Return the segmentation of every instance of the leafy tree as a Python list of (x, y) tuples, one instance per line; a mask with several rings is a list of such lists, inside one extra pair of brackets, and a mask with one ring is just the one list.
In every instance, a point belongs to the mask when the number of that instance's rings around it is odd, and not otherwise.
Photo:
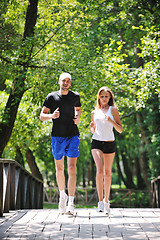
[[(17, 143), (24, 159), (28, 148), (32, 151), (39, 168), (49, 183), (55, 180), (53, 157), (51, 156), (50, 139), (51, 122), (40, 123), (39, 115), (44, 99), (48, 93), (59, 89), (58, 82), (58, 76), (63, 71), (69, 71), (73, 77), (72, 82), (72, 89), (80, 92), (82, 105), (82, 117), (79, 125), (81, 142), (80, 147), (80, 157), (78, 163), (78, 183), (86, 184), (85, 178), (94, 180), (94, 170), (89, 149), (91, 135), (89, 131), (90, 113), (94, 107), (98, 90), (102, 85), (107, 85), (113, 90), (120, 113), (124, 130), (123, 135), (116, 134), (117, 148), (116, 160), (119, 177), (130, 187), (144, 188), (144, 184), (149, 186), (149, 179), (159, 175), (159, 124), (159, 53), (159, 16), (160, 10), (159, 1), (142, 0), (112, 1), (50, 1), (20, 1), (5, 2), (1, 9), (1, 42), (0, 63), (1, 69), (0, 73), (2, 103), (0, 110), (2, 116), (0, 125), (1, 143), (1, 156), (16, 156)], [(32, 25), (28, 25), (29, 11), (34, 6), (36, 12), (38, 7), (38, 15), (33, 15)], [(85, 165), (89, 169), (87, 174), (83, 170)], [(7, 105), (12, 97), (13, 104)], [(3, 137), (8, 131), (8, 137)], [(21, 21), (14, 21), (18, 17)], [(8, 141), (7, 147), (3, 150)], [(37, 2), (37, 6), (32, 5)], [(53, 175), (50, 170), (53, 169)], [(28, 2), (32, 4), (28, 6)]]
[[(8, 49), (10, 50), (8, 54), (12, 56), (12, 52), (8, 47), (8, 45), (4, 41), (4, 37), (2, 40), (3, 47), (1, 51), (1, 59), (10, 63), (11, 64), (14, 64), (14, 72), (11, 90), (10, 91), (9, 97), (6, 104), (0, 125), (0, 156), (2, 156), (3, 151), (10, 138), (18, 110), (19, 104), (25, 91), (25, 82), (27, 71), (28, 66), (28, 61), (31, 55), (33, 47), (33, 42), (34, 28), (36, 23), (37, 15), (37, 10), (38, 0), (34, 1), (30, 0), (27, 10), (24, 31), (23, 36), (20, 43), (19, 42), (20, 51), (18, 51), (17, 46), (13, 45), (16, 55), (13, 59), (13, 63), (11, 59), (6, 58), (6, 53)], [(8, 16), (8, 22), (3, 19), (2, 22), (3, 26), (1, 32), (6, 24), (8, 28), (10, 24), (10, 16)], [(10, 7), (16, 7), (17, 3), (13, 3), (13, 6)], [(16, 31), (17, 24), (14, 28), (15, 32)], [(14, 14), (12, 8), (12, 13), (14, 17), (15, 11)], [(6, 15), (9, 14), (6, 9)], [(14, 44), (12, 39), (11, 44)], [(16, 52), (17, 49), (18, 55)], [(11, 27), (13, 28), (13, 24)], [(9, 42), (9, 38), (7, 42)]]

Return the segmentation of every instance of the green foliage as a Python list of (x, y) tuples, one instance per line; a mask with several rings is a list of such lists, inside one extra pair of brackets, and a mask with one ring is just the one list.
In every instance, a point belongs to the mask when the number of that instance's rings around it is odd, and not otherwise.
[[(59, 90), (58, 79), (61, 72), (66, 71), (70, 72), (72, 76), (72, 91), (78, 91), (81, 97), (82, 109), (82, 114), (79, 125), (80, 135), (80, 156), (77, 162), (77, 184), (83, 183), (83, 168), (91, 168), (91, 157), (90, 148), (91, 134), (89, 130), (89, 124), (91, 120), (91, 112), (95, 106), (98, 89), (103, 85), (107, 85), (113, 90), (117, 107), (118, 106), (124, 130), (121, 138), (119, 134), (115, 134), (119, 152), (117, 157), (122, 160), (121, 152), (125, 150), (128, 164), (134, 176), (136, 176), (135, 159), (140, 157), (140, 145), (142, 138), (140, 131), (141, 127), (137, 122), (136, 115), (137, 111), (145, 110), (143, 126), (145, 126), (149, 143), (145, 145), (149, 159), (149, 167), (151, 171), (151, 178), (156, 177), (160, 174), (159, 157), (160, 140), (157, 129), (159, 129), (159, 93), (160, 89), (159, 66), (160, 61), (159, 56), (160, 45), (159, 38), (159, 2), (143, 1), (77, 1), (73, 0), (67, 1), (39, 1), (38, 10), (38, 17), (33, 37), (27, 38), (23, 41), (24, 28), (28, 1), (14, 1), (1, 2), (0, 39), (1, 48), (0, 53), (0, 91), (1, 96), (0, 103), (0, 122), (2, 118), (14, 79), (21, 74), (21, 78), (25, 77), (25, 92), (20, 104), (11, 138), (3, 154), (6, 158), (15, 158), (16, 144), (20, 147), (25, 160), (25, 149), (29, 146), (36, 158), (37, 163), (47, 182), (54, 185), (55, 177), (55, 169), (51, 152), (50, 141), (51, 121), (40, 123), (39, 116), (43, 102), (48, 92)], [(113, 168), (116, 177), (117, 171), (115, 161)], [(30, 56), (29, 48), (34, 48)], [(89, 178), (86, 172), (86, 183)], [(21, 71), (25, 65), (25, 72)], [(115, 176), (113, 181), (118, 182)], [(122, 165), (122, 171), (125, 175)]]
[(111, 203), (113, 207), (123, 207), (140, 208), (150, 207), (150, 201), (148, 192), (139, 191), (137, 192), (132, 192), (131, 194), (124, 197), (125, 192), (121, 191), (122, 192), (117, 191), (113, 191), (112, 194), (112, 196)]

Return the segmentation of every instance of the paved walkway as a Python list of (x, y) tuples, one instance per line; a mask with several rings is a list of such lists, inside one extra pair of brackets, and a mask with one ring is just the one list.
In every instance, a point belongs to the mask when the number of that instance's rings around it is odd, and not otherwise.
[(113, 240), (160, 240), (160, 209), (139, 209), (117, 208), (112, 208), (109, 217), (102, 213), (96, 212), (96, 209), (76, 209), (75, 216), (59, 215), (58, 210), (36, 210), (25, 210), (13, 211), (7, 214), (4, 214), (4, 217), (0, 218), (0, 239), (21, 240), (27, 239), (32, 240), (44, 240), (48, 239), (61, 240), (87, 240), (96, 239), (100, 240), (104, 239)]

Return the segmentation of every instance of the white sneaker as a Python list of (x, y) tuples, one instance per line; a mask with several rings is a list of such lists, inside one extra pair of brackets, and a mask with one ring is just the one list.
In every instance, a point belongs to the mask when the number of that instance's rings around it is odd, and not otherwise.
[(110, 201), (108, 199), (108, 202), (105, 202), (104, 200), (104, 212), (109, 215), (110, 211)]
[(63, 214), (66, 212), (66, 205), (68, 198), (67, 194), (65, 193), (66, 194), (62, 197), (60, 197), (59, 204), (59, 211), (62, 215)]
[(98, 206), (97, 211), (99, 212), (103, 212), (104, 210), (104, 205), (103, 201), (99, 201), (101, 202), (98, 202)]
[(71, 215), (75, 214), (74, 213), (74, 204), (70, 202), (68, 202), (68, 204), (66, 214)]

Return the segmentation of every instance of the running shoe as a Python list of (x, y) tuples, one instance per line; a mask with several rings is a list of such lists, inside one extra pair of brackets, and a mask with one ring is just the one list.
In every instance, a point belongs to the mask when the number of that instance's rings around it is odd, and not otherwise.
[(108, 202), (105, 202), (104, 200), (104, 212), (109, 215), (110, 211), (110, 201), (108, 199)]
[(68, 198), (67, 194), (65, 193), (63, 197), (60, 197), (59, 204), (59, 211), (62, 215), (63, 214), (66, 212), (66, 205)]
[(73, 215), (74, 213), (74, 204), (70, 202), (68, 202), (68, 204), (66, 214), (69, 215)]
[(104, 205), (103, 201), (99, 201), (101, 202), (98, 202), (98, 206), (97, 211), (99, 212), (103, 212), (104, 210)]

